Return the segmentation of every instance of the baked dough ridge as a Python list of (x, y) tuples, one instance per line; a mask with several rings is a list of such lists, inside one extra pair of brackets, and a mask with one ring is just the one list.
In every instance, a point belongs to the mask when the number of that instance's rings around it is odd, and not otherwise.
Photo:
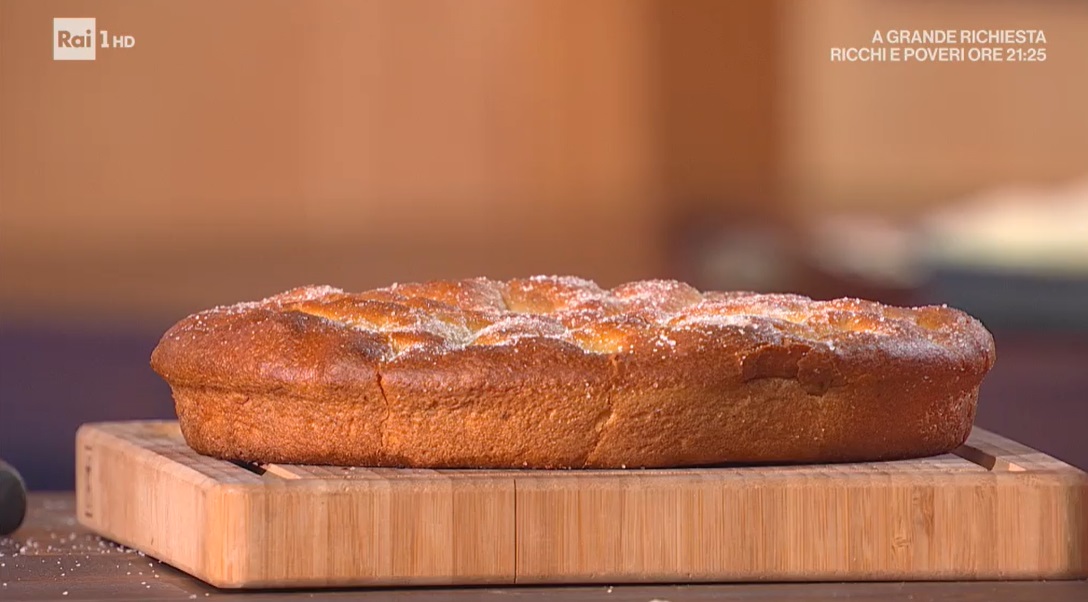
[(915, 458), (950, 452), (966, 440), (976, 415), (979, 384), (997, 360), (992, 336), (977, 319), (947, 306), (904, 308), (856, 299), (820, 301), (797, 295), (699, 291), (676, 280), (646, 280), (606, 289), (575, 277), (537, 276), (503, 281), (482, 278), (402, 284), (352, 294), (327, 286), (304, 286), (258, 301), (213, 308), (184, 318), (166, 332), (151, 355), (151, 366), (171, 386), (183, 435), (192, 449), (213, 457), (247, 462), (438, 468), (602, 468), (869, 461)]

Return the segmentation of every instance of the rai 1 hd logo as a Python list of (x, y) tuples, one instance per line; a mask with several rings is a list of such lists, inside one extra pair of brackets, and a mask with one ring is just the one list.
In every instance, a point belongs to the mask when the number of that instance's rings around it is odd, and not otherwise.
[(53, 60), (58, 61), (95, 61), (97, 48), (110, 49), (119, 49), (132, 48), (135, 44), (135, 38), (130, 35), (117, 35), (105, 30), (97, 31), (95, 18), (54, 18), (53, 33)]

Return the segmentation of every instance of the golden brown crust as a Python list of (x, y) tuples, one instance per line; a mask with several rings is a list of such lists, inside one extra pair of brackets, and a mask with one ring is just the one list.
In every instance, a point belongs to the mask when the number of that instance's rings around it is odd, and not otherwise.
[(979, 384), (996, 359), (992, 336), (976, 319), (948, 307), (899, 308), (853, 299), (815, 301), (802, 296), (700, 292), (681, 282), (643, 281), (601, 291), (594, 283), (570, 277), (538, 277), (501, 282), (479, 279), (399, 285), (352, 295), (329, 287), (303, 287), (257, 302), (212, 309), (186, 318), (170, 329), (152, 354), (152, 367), (172, 386), (184, 437), (196, 451), (225, 459), (267, 462), (435, 467), (655, 467), (728, 463), (860, 461), (928, 456), (952, 450), (966, 439), (974, 418)]

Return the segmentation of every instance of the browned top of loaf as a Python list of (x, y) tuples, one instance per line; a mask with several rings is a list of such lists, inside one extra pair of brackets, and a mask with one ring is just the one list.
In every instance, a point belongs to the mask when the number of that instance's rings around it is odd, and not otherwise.
[[(214, 308), (185, 318), (167, 332), (152, 356), (153, 368), (172, 385), (218, 387), (242, 390), (285, 390), (326, 398), (332, 390), (346, 394), (372, 384), (382, 365), (456, 367), (461, 356), (470, 366), (483, 357), (500, 362), (513, 354), (547, 349), (547, 355), (568, 356), (574, 366), (597, 366), (589, 357), (619, 359), (670, 371), (673, 356), (691, 356), (693, 348), (738, 359), (745, 379), (772, 376), (799, 378), (807, 388), (824, 389), (835, 384), (837, 364), (849, 364), (852, 370), (899, 370), (929, 367), (978, 379), (990, 369), (996, 356), (991, 335), (979, 322), (961, 311), (943, 306), (902, 308), (856, 299), (818, 301), (798, 295), (737, 292), (701, 292), (684, 283), (660, 280), (632, 282), (606, 290), (590, 281), (572, 277), (535, 277), (505, 281), (478, 279), (401, 284), (354, 294), (326, 286), (302, 287), (259, 301)], [(827, 369), (805, 370), (798, 360), (819, 355)], [(433, 375), (445, 387), (456, 386), (454, 374)], [(684, 379), (683, 370), (670, 376)]]

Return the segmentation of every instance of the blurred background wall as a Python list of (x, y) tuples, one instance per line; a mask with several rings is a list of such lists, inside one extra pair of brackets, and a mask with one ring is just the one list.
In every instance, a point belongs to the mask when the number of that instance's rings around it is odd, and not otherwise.
[[(552, 0), (235, 2), (0, 0), (0, 455), (21, 469), (35, 488), (70, 487), (74, 430), (82, 421), (172, 416), (168, 390), (147, 367), (147, 357), (165, 328), (188, 313), (313, 282), (358, 289), (420, 279), (572, 272), (610, 286), (634, 278), (675, 277), (709, 288), (791, 290), (821, 297), (860, 295), (892, 303), (957, 303), (983, 318), (996, 333), (1000, 362), (985, 386), (978, 423), (1088, 468), (1088, 449), (1080, 438), (1087, 421), (1088, 343), (1076, 303), (1088, 271), (1082, 183), (1088, 175), (1088, 4), (1071, 2), (968, 2)], [(1044, 29), (1048, 61), (1036, 64), (842, 64), (828, 61), (829, 46), (867, 46), (874, 29)], [(136, 36), (135, 48), (102, 50), (95, 62), (53, 62), (49, 38), (53, 17), (95, 16), (100, 28)], [(997, 310), (983, 302), (1015, 290), (1027, 300)], [(1066, 303), (1051, 312), (1031, 295)]]

